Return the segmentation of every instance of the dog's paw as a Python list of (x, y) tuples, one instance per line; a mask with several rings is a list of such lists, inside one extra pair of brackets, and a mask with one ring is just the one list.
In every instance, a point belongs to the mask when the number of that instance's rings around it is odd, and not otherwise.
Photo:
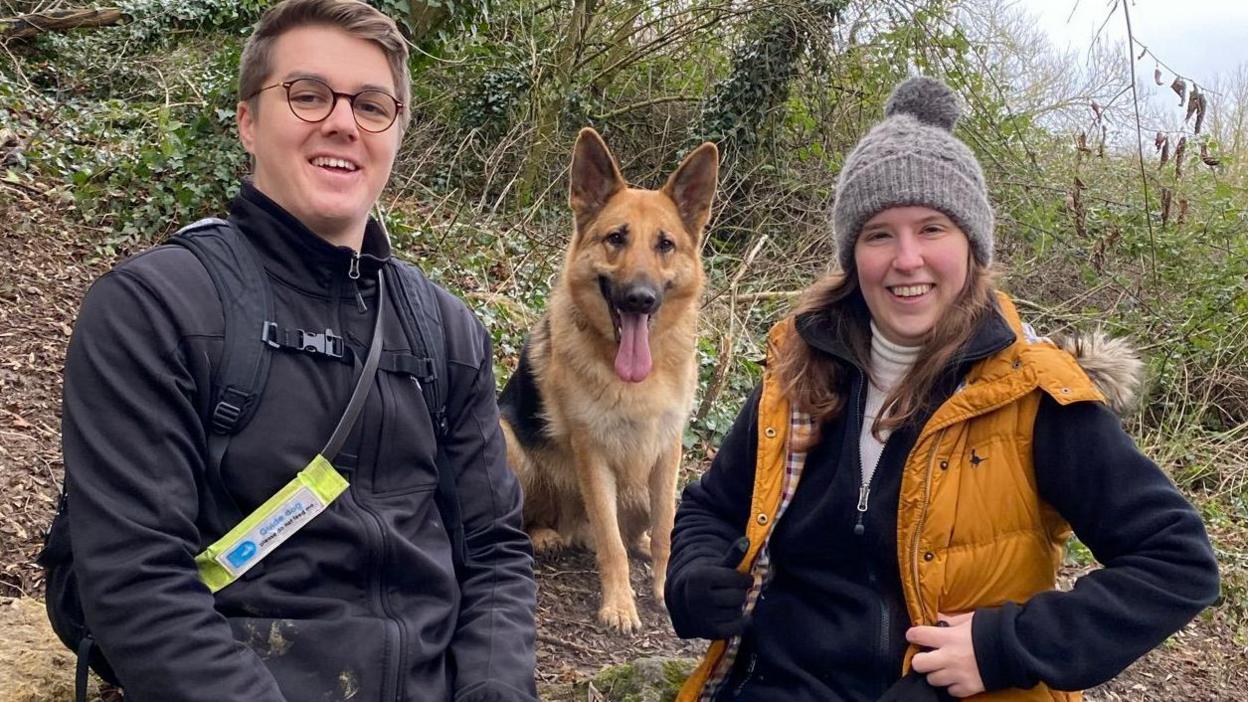
[(631, 633), (640, 629), (641, 624), (635, 604), (630, 597), (620, 602), (604, 604), (599, 611), (598, 616), (600, 622), (609, 627), (621, 633)]
[(561, 550), (567, 546), (567, 540), (558, 532), (550, 528), (542, 527), (529, 532), (533, 547), (535, 553), (554, 552)]
[(648, 560), (652, 558), (651, 541), (649, 534), (643, 533), (636, 541), (634, 545), (634, 550), (636, 554)]

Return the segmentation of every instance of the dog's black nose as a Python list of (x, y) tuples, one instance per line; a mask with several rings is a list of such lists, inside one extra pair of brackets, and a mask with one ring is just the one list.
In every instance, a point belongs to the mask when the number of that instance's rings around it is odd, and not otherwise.
[(657, 291), (650, 285), (646, 283), (639, 283), (625, 286), (620, 292), (617, 302), (617, 306), (622, 313), (653, 314), (658, 308), (661, 300)]

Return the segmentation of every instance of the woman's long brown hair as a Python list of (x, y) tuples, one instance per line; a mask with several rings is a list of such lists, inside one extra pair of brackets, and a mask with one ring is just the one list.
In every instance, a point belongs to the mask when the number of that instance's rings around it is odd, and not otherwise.
[[(873, 434), (878, 438), (913, 420), (924, 408), (935, 386), (985, 314), (991, 311), (996, 274), (972, 259), (968, 271), (967, 282), (958, 297), (930, 332), (915, 363), (884, 400), (883, 407), (872, 428)], [(840, 415), (846, 403), (846, 369), (840, 360), (809, 345), (799, 334), (782, 347), (776, 366), (777, 378), (786, 397), (800, 409), (812, 415), (818, 426)], [(846, 342), (850, 354), (860, 368), (869, 369), (871, 334), (867, 307), (858, 284), (856, 270), (826, 276), (807, 288), (793, 315), (799, 319), (809, 315), (823, 315), (822, 323), (835, 325), (832, 335)], [(819, 439), (817, 430), (811, 442)]]

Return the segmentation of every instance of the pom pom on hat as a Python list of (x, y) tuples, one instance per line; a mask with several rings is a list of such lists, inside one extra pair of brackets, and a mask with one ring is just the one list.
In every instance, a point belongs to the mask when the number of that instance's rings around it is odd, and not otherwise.
[(885, 114), (889, 117), (899, 114), (909, 114), (924, 123), (951, 131), (962, 113), (962, 107), (958, 97), (949, 87), (940, 81), (931, 78), (919, 76), (908, 79), (896, 87), (886, 104)]

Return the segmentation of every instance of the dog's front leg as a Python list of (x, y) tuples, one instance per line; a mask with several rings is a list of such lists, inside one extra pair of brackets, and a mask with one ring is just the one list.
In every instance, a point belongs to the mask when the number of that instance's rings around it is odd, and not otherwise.
[(651, 520), (650, 529), (650, 539), (653, 580), (653, 592), (658, 603), (664, 603), (664, 587), (671, 546), (671, 534), (673, 529), (676, 500), (675, 487), (680, 467), (683, 447), (679, 436), (667, 450), (662, 453), (651, 470), (649, 477), (650, 511)]
[(573, 440), (578, 480), (593, 541), (602, 587), (602, 604), (598, 615), (601, 622), (621, 632), (631, 632), (641, 627), (629, 578), (628, 558), (618, 524), (617, 480), (608, 463), (591, 447), (592, 440)]

